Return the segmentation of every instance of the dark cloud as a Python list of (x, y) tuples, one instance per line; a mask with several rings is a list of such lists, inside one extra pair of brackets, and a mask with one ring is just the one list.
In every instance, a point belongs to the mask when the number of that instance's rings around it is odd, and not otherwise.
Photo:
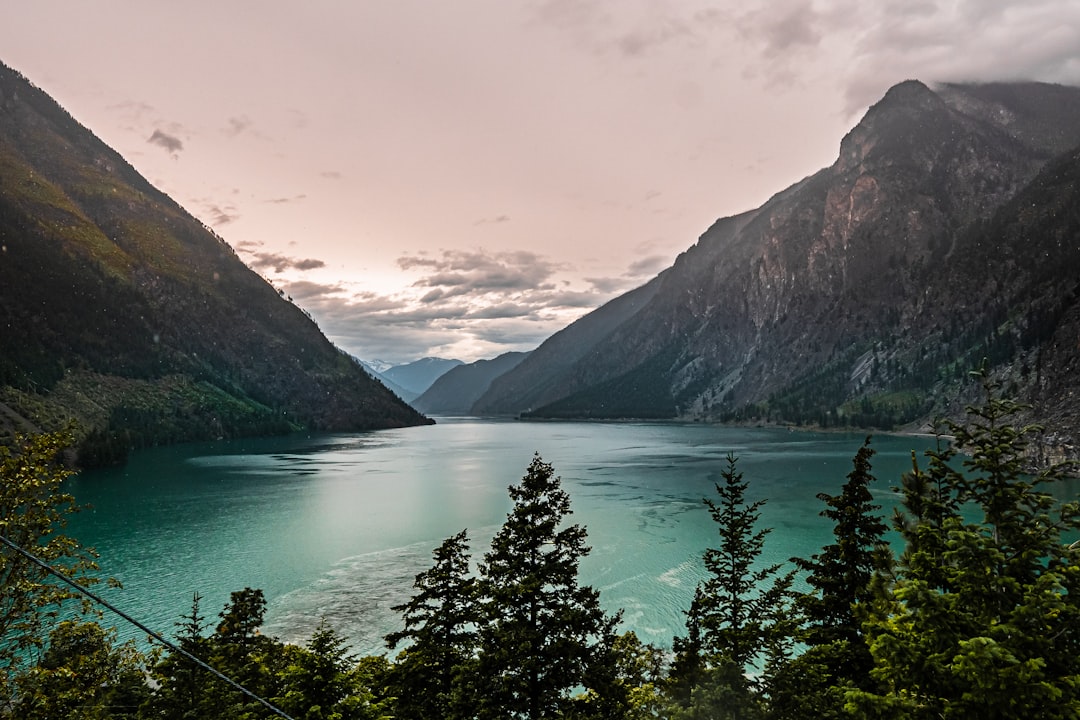
[(438, 259), (422, 256), (404, 256), (398, 259), (398, 265), (404, 270), (420, 268), (433, 271), (413, 283), (414, 287), (441, 289), (448, 293), (451, 289), (458, 289), (457, 295), (464, 291), (497, 291), (506, 292), (536, 290), (558, 270), (562, 267), (532, 252), (524, 251), (505, 252), (491, 254), (481, 251), (447, 250)]
[(483, 218), (473, 223), (477, 226), (488, 224), (499, 224), (509, 222), (511, 218), (507, 215), (503, 214), (492, 218)]
[(148, 143), (157, 145), (165, 149), (171, 154), (176, 155), (183, 150), (183, 142), (176, 136), (165, 132), (159, 129), (155, 129), (152, 134), (147, 140)]
[(224, 208), (217, 205), (211, 204), (206, 209), (211, 219), (209, 224), (215, 227), (227, 224), (236, 220), (239, 216), (231, 206)]
[(307, 198), (307, 194), (299, 194), (291, 197), (283, 197), (273, 198), (266, 201), (271, 204), (286, 204), (301, 201)]
[(228, 126), (224, 132), (231, 137), (237, 136), (249, 130), (253, 126), (253, 121), (246, 116), (241, 116), (237, 117), (231, 117), (227, 119)]
[(670, 258), (660, 255), (653, 255), (641, 258), (631, 263), (628, 268), (626, 274), (627, 277), (650, 277), (655, 275), (670, 264)]
[(268, 252), (255, 252), (250, 254), (248, 265), (254, 269), (259, 270), (271, 269), (276, 273), (282, 273), (288, 270), (310, 270), (325, 267), (325, 262), (321, 260), (308, 258), (303, 259), (286, 256), (278, 253)]

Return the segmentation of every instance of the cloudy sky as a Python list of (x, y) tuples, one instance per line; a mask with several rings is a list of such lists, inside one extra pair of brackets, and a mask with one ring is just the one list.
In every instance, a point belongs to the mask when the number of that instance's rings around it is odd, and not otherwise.
[(465, 0), (451, 3), (440, 0), (5, 0), (0, 15), (0, 60), (27, 75), (162, 189), (221, 234), (253, 268), (307, 309), (336, 344), (363, 358), (402, 362), (432, 354), (469, 360), (532, 347), (577, 317), (656, 275), (718, 218), (758, 206), (774, 193), (833, 161), (843, 135), (891, 84), (913, 77), (929, 82), (1027, 79), (1080, 85), (1080, 0)]

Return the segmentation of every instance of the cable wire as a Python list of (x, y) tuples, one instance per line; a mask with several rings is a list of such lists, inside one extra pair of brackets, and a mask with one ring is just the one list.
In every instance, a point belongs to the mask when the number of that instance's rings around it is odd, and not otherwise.
[(295, 720), (291, 716), (268, 701), (262, 698), (211, 666), (188, 651), (180, 647), (110, 603), (47, 563), (0, 534), (0, 542), (12, 549), (33, 563), (73, 588), (93, 601), (101, 605), (141, 630), (170, 650), (181, 655), (254, 700), (278, 716), (287, 720)]

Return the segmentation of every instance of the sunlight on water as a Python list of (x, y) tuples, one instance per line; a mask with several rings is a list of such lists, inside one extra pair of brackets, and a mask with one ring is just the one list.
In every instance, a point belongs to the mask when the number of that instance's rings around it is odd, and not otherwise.
[[(815, 495), (839, 491), (863, 436), (671, 424), (543, 423), (447, 420), (436, 426), (353, 435), (318, 435), (189, 445), (138, 452), (125, 468), (86, 474), (69, 482), (78, 500), (95, 506), (72, 521), (70, 532), (99, 550), (104, 573), (120, 580), (126, 588), (107, 592), (109, 599), (167, 635), (190, 606), (193, 591), (203, 595), (202, 611), (213, 622), (232, 591), (246, 586), (263, 588), (269, 601), (266, 631), (285, 640), (303, 642), (324, 618), (362, 653), (383, 652), (382, 636), (396, 628), (399, 618), (390, 608), (409, 599), (415, 574), (430, 566), (432, 549), (462, 528), (469, 528), (474, 561), (480, 558), (511, 507), (506, 488), (520, 479), (536, 450), (555, 467), (572, 499), (572, 521), (586, 525), (592, 552), (581, 563), (582, 581), (599, 589), (605, 608), (623, 611), (623, 625), (647, 641), (667, 646), (682, 629), (685, 611), (702, 572), (701, 552), (716, 541), (716, 529), (700, 499), (712, 491), (729, 450), (740, 456), (739, 467), (751, 485), (749, 500), (768, 498), (762, 523), (775, 529), (766, 544), (765, 562), (785, 562), (794, 555), (810, 556), (832, 537)], [(910, 466), (910, 450), (927, 448), (929, 440), (883, 436), (875, 441), (879, 497), (890, 506), (896, 499), (888, 490)], [(120, 628), (122, 637), (139, 637), (138, 632)]]

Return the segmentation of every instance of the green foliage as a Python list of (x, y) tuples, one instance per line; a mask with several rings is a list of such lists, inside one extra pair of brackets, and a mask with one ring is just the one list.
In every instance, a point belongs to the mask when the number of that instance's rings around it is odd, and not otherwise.
[[(73, 496), (62, 491), (61, 484), (72, 472), (63, 464), (63, 454), (71, 440), (67, 432), (29, 436), (16, 436), (15, 447), (0, 446), (0, 535), (84, 584), (93, 584), (97, 579), (87, 573), (97, 569), (93, 552), (62, 533), (69, 515), (77, 510)], [(52, 581), (44, 569), (4, 545), (0, 550), (0, 689), (6, 697), (9, 690), (7, 680), (29, 651), (39, 651), (44, 647), (49, 625), (57, 617), (62, 601), (75, 597), (73, 591)]]
[(112, 631), (107, 631), (95, 622), (63, 621), (50, 633), (47, 650), (35, 666), (18, 675), (16, 680), (17, 692), (11, 716), (25, 720), (55, 720), (59, 718), (85, 718), (92, 720), (136, 718), (140, 707), (151, 691), (145, 681), (143, 657), (130, 642), (120, 646), (113, 646)]
[[(849, 691), (849, 708), (864, 717), (959, 718), (1075, 718), (1080, 704), (1080, 661), (1075, 650), (1080, 640), (1080, 548), (1065, 542), (1062, 535), (1080, 530), (1080, 507), (1074, 502), (1059, 504), (1043, 486), (1063, 479), (1063, 467), (1049, 468), (1032, 477), (1025, 473), (1025, 448), (1034, 426), (1018, 427), (1011, 422), (1022, 406), (997, 396), (997, 388), (984, 377), (985, 404), (969, 408), (967, 424), (947, 423), (955, 444), (930, 452), (926, 471), (916, 466), (903, 482), (904, 510), (895, 524), (907, 543), (891, 584), (875, 606), (865, 627), (875, 663), (873, 676), (883, 684), (881, 692)], [(957, 449), (966, 453), (962, 472), (953, 466)]]
[[(687, 710), (732, 694), (748, 712), (759, 703), (754, 694), (768, 695), (770, 679), (788, 659), (795, 627), (791, 609), (794, 571), (782, 572), (779, 563), (762, 567), (759, 563), (769, 529), (757, 529), (762, 501), (747, 503), (744, 496), (749, 485), (737, 469), (735, 456), (729, 453), (726, 467), (721, 473), (723, 482), (715, 484), (718, 500), (703, 499), (714, 520), (720, 537), (719, 548), (707, 548), (703, 558), (708, 577), (699, 585), (687, 617), (687, 637), (675, 642), (676, 658), (672, 672), (673, 698)], [(743, 669), (753, 665), (764, 672), (753, 682), (740, 680)]]
[(469, 548), (466, 530), (444, 541), (433, 553), (434, 566), (416, 576), (414, 587), (417, 591), (409, 602), (392, 608), (403, 615), (404, 629), (387, 635), (386, 642), (392, 650), (405, 640), (411, 644), (397, 656), (390, 676), (390, 692), (397, 698), (396, 711), (399, 717), (432, 720), (467, 717), (469, 704), (459, 691), (466, 667), (473, 659), (477, 642), (476, 627), (480, 619), (477, 583), (469, 574)]
[(483, 602), (474, 690), (478, 718), (527, 718), (531, 720), (575, 713), (574, 691), (583, 687), (586, 691), (616, 675), (611, 648), (615, 639), (614, 628), (620, 618), (607, 616), (600, 607), (598, 591), (578, 583), (578, 561), (588, 552), (585, 529), (578, 525), (562, 526), (570, 511), (570, 500), (551, 467), (536, 455), (519, 485), (508, 488), (515, 504), (480, 565)]
[(820, 514), (833, 522), (834, 541), (809, 559), (793, 558), (795, 565), (807, 573), (806, 581), (813, 591), (797, 595), (796, 605), (805, 626), (797, 637), (808, 648), (785, 669), (772, 696), (772, 712), (782, 717), (800, 712), (806, 715), (811, 707), (815, 717), (844, 717), (844, 687), (875, 689), (870, 673), (873, 663), (861, 626), (862, 618), (874, 599), (873, 581), (876, 574), (891, 568), (892, 557), (884, 539), (886, 525), (875, 512), (881, 507), (874, 503), (869, 487), (875, 479), (871, 472), (871, 459), (874, 453), (868, 437), (857, 453), (840, 495), (818, 494), (827, 507)]

